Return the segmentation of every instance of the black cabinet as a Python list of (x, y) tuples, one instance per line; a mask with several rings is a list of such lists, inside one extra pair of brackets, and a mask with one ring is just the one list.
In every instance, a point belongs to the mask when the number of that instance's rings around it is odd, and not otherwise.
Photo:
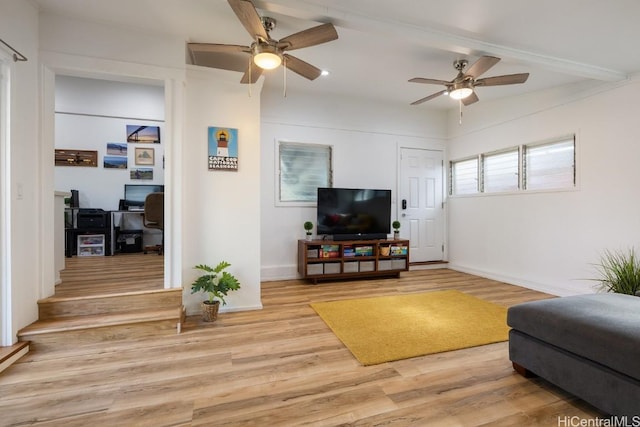
[(111, 247), (107, 242), (111, 242), (111, 235), (110, 214), (100, 209), (71, 209), (69, 213), (70, 217), (66, 219), (65, 238), (65, 257), (71, 257), (77, 254), (77, 241), (78, 235), (87, 235), (92, 234), (105, 236), (105, 244), (104, 255), (112, 255), (111, 251)]

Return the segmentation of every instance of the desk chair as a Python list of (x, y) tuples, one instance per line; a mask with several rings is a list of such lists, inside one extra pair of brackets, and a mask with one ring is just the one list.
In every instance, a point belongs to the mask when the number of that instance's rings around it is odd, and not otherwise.
[(145, 255), (150, 250), (154, 251), (157, 250), (159, 255), (163, 255), (164, 235), (164, 192), (154, 192), (156, 193), (151, 193), (146, 196), (144, 207), (143, 222), (144, 227), (160, 229), (162, 238), (162, 244), (151, 246), (145, 246), (144, 251)]

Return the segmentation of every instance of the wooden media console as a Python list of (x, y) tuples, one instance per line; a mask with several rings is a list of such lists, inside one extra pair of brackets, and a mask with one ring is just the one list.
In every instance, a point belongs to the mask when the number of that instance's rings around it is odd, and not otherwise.
[(343, 241), (321, 240), (308, 240), (300, 239), (298, 243), (298, 271), (303, 278), (311, 280), (315, 283), (320, 280), (339, 279), (378, 276), (399, 276), (401, 271), (409, 271), (409, 240), (363, 240)]

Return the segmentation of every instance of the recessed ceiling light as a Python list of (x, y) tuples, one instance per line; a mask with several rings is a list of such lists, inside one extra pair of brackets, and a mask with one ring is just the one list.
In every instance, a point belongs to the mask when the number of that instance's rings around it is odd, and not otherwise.
[(327, 76), (331, 73), (327, 70), (322, 70), (321, 72), (321, 76)]

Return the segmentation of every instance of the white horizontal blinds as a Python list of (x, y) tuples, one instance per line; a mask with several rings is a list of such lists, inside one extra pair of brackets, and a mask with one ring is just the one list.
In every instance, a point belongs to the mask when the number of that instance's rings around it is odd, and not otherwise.
[(518, 173), (519, 163), (519, 156), (518, 149), (516, 148), (510, 150), (497, 153), (486, 154), (482, 156), (483, 162), (483, 192), (494, 192), (517, 191), (519, 187), (519, 177)]
[(316, 201), (318, 187), (331, 187), (331, 146), (280, 142), (279, 147), (279, 153), (280, 183), (279, 187), (280, 201), (287, 202), (299, 202)]
[(469, 159), (451, 162), (451, 194), (454, 195), (473, 194), (478, 193), (478, 158), (473, 158)]
[(525, 145), (524, 148), (524, 185), (527, 190), (571, 188), (575, 186), (575, 144), (574, 137), (570, 137), (561, 140), (537, 145)]

